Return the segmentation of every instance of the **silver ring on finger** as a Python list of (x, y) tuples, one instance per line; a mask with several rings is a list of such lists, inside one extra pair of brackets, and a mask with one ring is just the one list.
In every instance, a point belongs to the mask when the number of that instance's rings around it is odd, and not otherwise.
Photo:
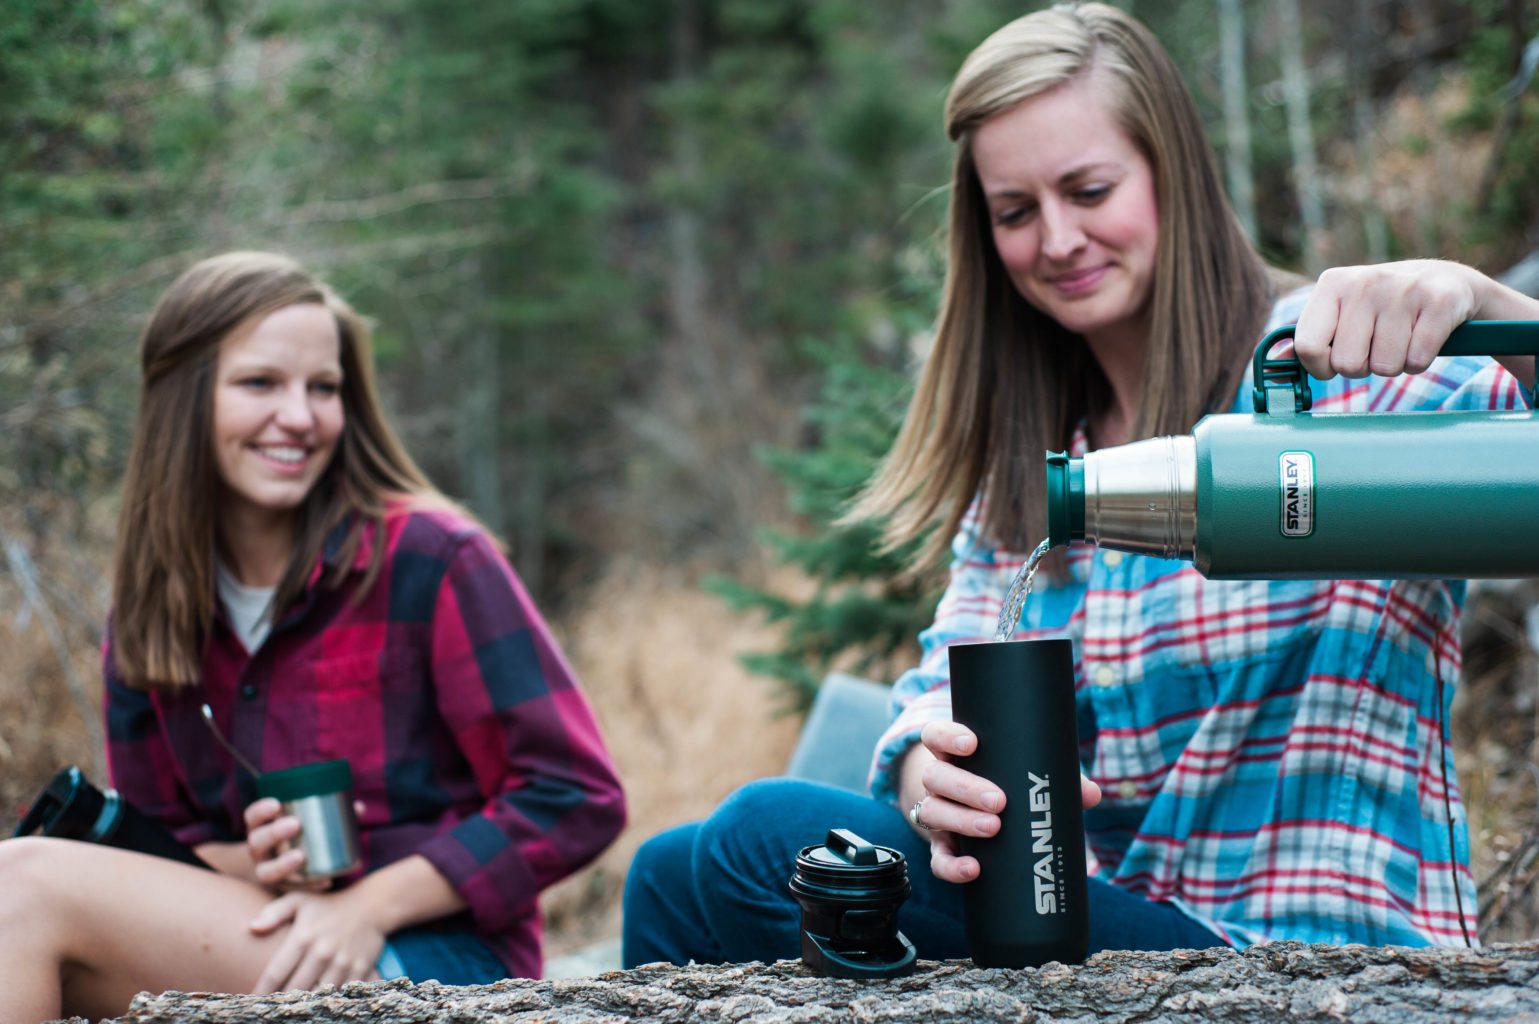
[(934, 827), (921, 820), (920, 815), (921, 808), (928, 796), (928, 794), (915, 801), (908, 813), (908, 817), (912, 825), (917, 828), (926, 832), (935, 831)]

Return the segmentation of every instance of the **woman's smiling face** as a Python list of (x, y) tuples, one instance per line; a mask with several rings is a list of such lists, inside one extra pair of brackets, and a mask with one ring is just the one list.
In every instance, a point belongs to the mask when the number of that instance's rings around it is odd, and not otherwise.
[(1152, 292), (1159, 226), (1153, 171), (1142, 151), (1121, 127), (1094, 71), (991, 117), (973, 132), (972, 158), (988, 208), (996, 250), (1014, 286), (1032, 306), (1074, 332), (1092, 339), (1098, 333), (1142, 328)]
[(322, 304), (302, 302), (244, 322), (220, 342), (215, 373), (213, 405), (213, 449), (222, 487), (220, 514), (289, 513), (303, 502), (334, 456), (344, 423), (341, 387), (340, 339), (334, 315)]

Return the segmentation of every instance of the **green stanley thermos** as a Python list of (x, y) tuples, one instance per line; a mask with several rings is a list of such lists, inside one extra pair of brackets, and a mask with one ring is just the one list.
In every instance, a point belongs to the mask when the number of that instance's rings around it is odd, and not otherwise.
[[(1268, 335), (1254, 358), (1254, 413), (1204, 416), (1190, 435), (1151, 438), (1074, 457), (1050, 452), (1047, 457), (1049, 542), (1055, 546), (1082, 539), (1123, 551), (1191, 561), (1205, 577), (1216, 579), (1434, 578), (1539, 577), (1539, 411), (1509, 411), (1310, 414), (1311, 396), (1302, 367), (1294, 356), (1269, 359), (1271, 348), (1294, 333), (1288, 326)], [(1539, 355), (1539, 321), (1471, 321), (1453, 331), (1442, 355)]]

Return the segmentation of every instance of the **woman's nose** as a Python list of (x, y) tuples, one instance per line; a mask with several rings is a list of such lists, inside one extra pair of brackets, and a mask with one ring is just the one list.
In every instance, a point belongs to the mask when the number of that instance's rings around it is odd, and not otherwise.
[(276, 414), (277, 423), (285, 429), (297, 431), (309, 430), (315, 422), (315, 413), (308, 388), (302, 387), (284, 389), (280, 396)]
[(1045, 204), (1042, 209), (1042, 255), (1055, 262), (1069, 259), (1085, 245), (1086, 237), (1073, 211), (1059, 204)]

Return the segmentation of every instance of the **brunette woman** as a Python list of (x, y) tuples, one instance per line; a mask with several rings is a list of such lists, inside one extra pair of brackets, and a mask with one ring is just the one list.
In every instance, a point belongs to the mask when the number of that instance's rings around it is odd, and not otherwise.
[[(142, 339), (143, 390), (123, 497), (105, 672), (109, 770), (121, 795), (188, 845), (216, 871), (86, 843), (40, 838), (0, 842), (0, 1022), (119, 1014), (139, 990), (273, 991), (396, 976), (469, 984), (540, 973), (539, 891), (596, 856), (623, 825), (623, 796), (589, 708), (539, 612), (488, 533), (432, 487), (403, 448), (380, 408), (366, 324), (341, 298), (289, 258), (240, 251), (197, 263), (160, 299)], [(298, 822), (270, 799), (254, 800), (252, 778), (217, 744), (199, 714), (205, 702), (232, 744), (263, 772), (340, 757), (350, 762), (360, 816), (364, 869), (329, 886), (304, 881)]]

